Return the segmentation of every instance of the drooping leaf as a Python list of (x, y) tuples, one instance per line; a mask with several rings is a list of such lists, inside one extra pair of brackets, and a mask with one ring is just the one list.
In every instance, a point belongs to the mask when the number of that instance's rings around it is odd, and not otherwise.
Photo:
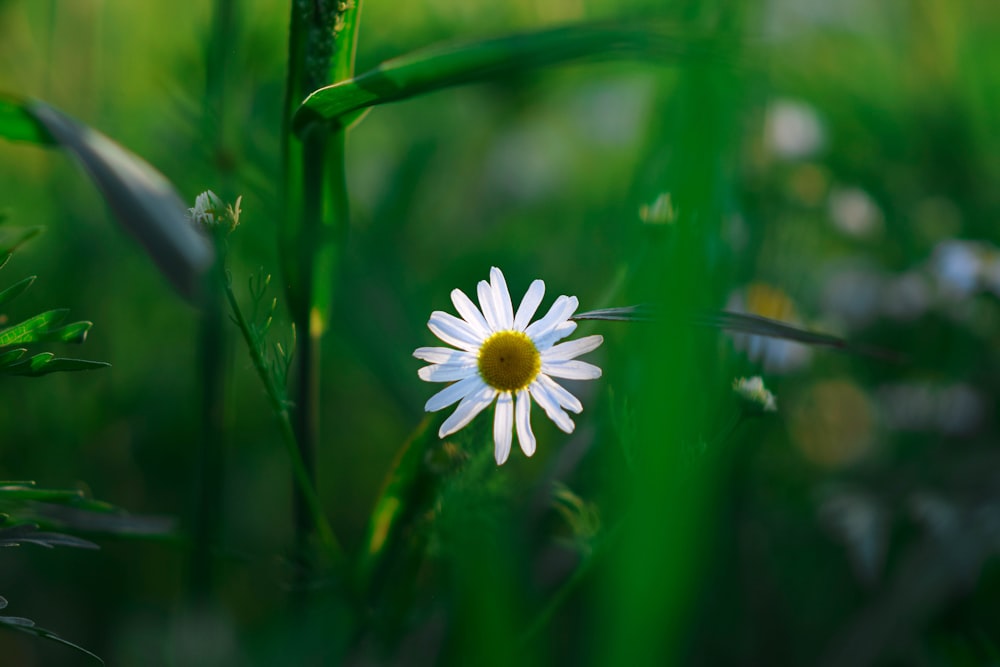
[(541, 30), (470, 43), (432, 47), (388, 61), (376, 68), (351, 79), (318, 89), (308, 96), (294, 116), (293, 125), (299, 136), (312, 123), (323, 122), (345, 126), (356, 120), (362, 111), (369, 107), (400, 100), (459, 85), (519, 75), (549, 66), (588, 59), (635, 59), (674, 64), (681, 60), (724, 57), (701, 36), (681, 35), (654, 25), (581, 24), (572, 26)]
[(152, 259), (181, 295), (194, 301), (201, 285), (201, 278), (213, 260), (214, 254), (210, 243), (186, 217), (186, 207), (170, 182), (149, 164), (102, 134), (44, 103), (33, 100), (24, 107), (60, 144), (78, 158), (123, 226), (143, 245)]
[(8, 95), (0, 94), (0, 136), (13, 141), (24, 141), (37, 144), (50, 145), (55, 143), (54, 139), (41, 123), (25, 108), (26, 101)]
[(61, 637), (52, 631), (39, 627), (31, 620), (23, 617), (5, 616), (0, 616), (0, 628), (8, 629), (38, 637), (59, 643), (86, 655), (101, 664), (105, 664), (101, 658), (88, 650)]

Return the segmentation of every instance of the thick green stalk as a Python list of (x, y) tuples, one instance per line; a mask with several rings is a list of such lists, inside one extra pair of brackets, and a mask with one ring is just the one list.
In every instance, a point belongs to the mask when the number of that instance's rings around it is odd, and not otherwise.
[[(319, 380), (321, 339), (329, 318), (343, 238), (347, 227), (347, 200), (344, 164), (344, 136), (320, 126), (308, 129), (297, 139), (292, 135), (291, 118), (303, 99), (314, 90), (331, 82), (332, 77), (352, 74), (359, 2), (330, 0), (292, 0), (288, 72), (282, 131), (284, 217), (279, 234), (285, 283), (293, 321), (302, 338), (296, 361), (293, 422), (299, 448), (298, 452), (311, 486), (315, 487), (315, 454), (319, 438), (320, 385)], [(309, 524), (304, 497), (296, 497), (296, 523), (300, 549), (305, 546)]]

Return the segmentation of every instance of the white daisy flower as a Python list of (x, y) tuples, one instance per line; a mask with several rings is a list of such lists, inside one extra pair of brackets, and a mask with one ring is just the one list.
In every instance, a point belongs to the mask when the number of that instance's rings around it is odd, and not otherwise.
[(480, 281), (477, 290), (481, 310), (459, 289), (452, 290), (451, 299), (462, 319), (441, 311), (434, 311), (427, 325), (437, 337), (458, 349), (442, 347), (420, 347), (413, 356), (431, 364), (418, 370), (419, 378), (431, 382), (454, 382), (428, 400), (424, 409), (430, 413), (460, 403), (440, 427), (439, 436), (443, 438), (461, 429), (496, 399), (494, 426), (495, 456), (498, 466), (506, 461), (511, 450), (512, 430), (516, 427), (520, 447), (527, 457), (534, 454), (536, 443), (530, 424), (531, 399), (535, 401), (561, 430), (570, 434), (576, 426), (565, 410), (577, 413), (583, 411), (580, 401), (552, 378), (591, 380), (601, 377), (601, 368), (575, 358), (600, 347), (603, 336), (593, 335), (556, 345), (575, 330), (577, 325), (571, 318), (578, 306), (577, 297), (559, 296), (544, 317), (529, 324), (543, 297), (545, 288), (543, 280), (532, 281), (515, 314), (503, 273), (494, 266), (490, 273), (490, 282)]

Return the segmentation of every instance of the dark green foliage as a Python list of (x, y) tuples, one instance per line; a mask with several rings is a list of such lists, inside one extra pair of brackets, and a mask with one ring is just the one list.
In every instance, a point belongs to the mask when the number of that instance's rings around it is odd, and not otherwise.
[[(93, 323), (84, 321), (63, 324), (68, 314), (68, 309), (57, 309), (44, 312), (0, 329), (0, 375), (41, 376), (49, 373), (88, 370), (107, 367), (108, 363), (68, 358), (60, 358), (49, 352), (30, 354), (28, 348), (16, 346), (55, 342), (80, 344), (84, 342)], [(40, 228), (31, 228), (23, 230), (14, 230), (4, 226), (3, 244), (0, 248), (0, 255), (6, 255), (1, 267), (7, 263), (13, 251), (23, 243), (39, 233)], [(30, 276), (3, 290), (0, 294), (0, 307), (6, 307), (8, 303), (24, 293), (36, 281), (36, 276)]]

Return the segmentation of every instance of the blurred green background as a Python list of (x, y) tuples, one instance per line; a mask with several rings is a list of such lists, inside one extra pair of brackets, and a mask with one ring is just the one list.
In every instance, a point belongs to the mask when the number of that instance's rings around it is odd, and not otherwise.
[[(491, 484), (442, 495), (469, 509), (435, 534), (400, 626), (364, 638), (346, 653), (349, 664), (488, 664), (506, 655), (538, 664), (852, 664), (986, 665), (999, 663), (1000, 466), (995, 423), (1000, 312), (1000, 188), (1000, 7), (984, 1), (614, 3), (604, 0), (399, 3), (368, 1), (363, 10), (357, 72), (425, 45), (585, 20), (656, 19), (681, 35), (710, 34), (717, 59), (666, 63), (598, 62), (455, 89), (375, 109), (348, 136), (348, 180), (352, 217), (331, 331), (324, 342), (320, 492), (333, 524), (349, 550), (358, 548), (376, 495), (398, 449), (419, 423), (433, 387), (417, 380), (413, 348), (435, 343), (425, 324), (432, 309), (451, 310), (450, 289), (472, 291), (493, 265), (503, 268), (516, 301), (535, 277), (545, 279), (549, 293), (578, 295), (583, 310), (651, 301), (668, 317), (656, 324), (584, 323), (579, 330), (607, 338), (593, 358), (605, 371), (602, 381), (572, 387), (586, 407), (568, 438), (534, 410), (539, 453), (481, 473)], [(195, 512), (201, 397), (196, 362), (198, 314), (175, 294), (71, 161), (54, 151), (0, 141), (0, 207), (11, 224), (47, 227), (0, 272), (0, 287), (39, 274), (13, 316), (64, 306), (95, 325), (84, 347), (60, 352), (111, 362), (111, 369), (0, 382), (0, 479), (34, 479), (46, 487), (78, 487), (134, 513), (176, 516), (185, 527)], [(240, 294), (259, 266), (277, 277), (278, 155), (288, 7), (283, 1), (239, 0), (224, 33), (221, 116), (205, 111), (214, 3), (0, 0), (0, 90), (43, 99), (101, 130), (160, 169), (189, 201), (208, 188), (229, 201), (243, 195), (243, 224), (232, 238), (231, 271)], [(287, 604), (287, 555), (291, 537), (289, 470), (266, 400), (233, 328), (228, 370), (224, 520), (217, 540), (220, 580), (209, 612), (188, 606), (188, 550), (182, 540), (105, 539), (95, 552), (25, 548), (0, 552), (0, 593), (22, 614), (118, 664), (300, 664)], [(893, 352), (864, 355), (730, 336), (691, 325), (690, 312), (704, 308), (752, 311)], [(740, 408), (731, 381), (759, 373), (777, 397), (778, 413), (727, 428)], [(516, 640), (549, 596), (595, 548), (601, 554), (542, 631), (519, 652)], [(86, 664), (62, 647), (0, 633), (4, 664)], [(550, 500), (557, 481), (599, 515), (599, 529), (566, 520)], [(307, 626), (315, 641), (344, 642), (332, 611), (327, 626)], [(491, 557), (469, 543), (482, 533), (502, 544)], [(463, 555), (485, 556), (483, 570), (448, 566)]]

